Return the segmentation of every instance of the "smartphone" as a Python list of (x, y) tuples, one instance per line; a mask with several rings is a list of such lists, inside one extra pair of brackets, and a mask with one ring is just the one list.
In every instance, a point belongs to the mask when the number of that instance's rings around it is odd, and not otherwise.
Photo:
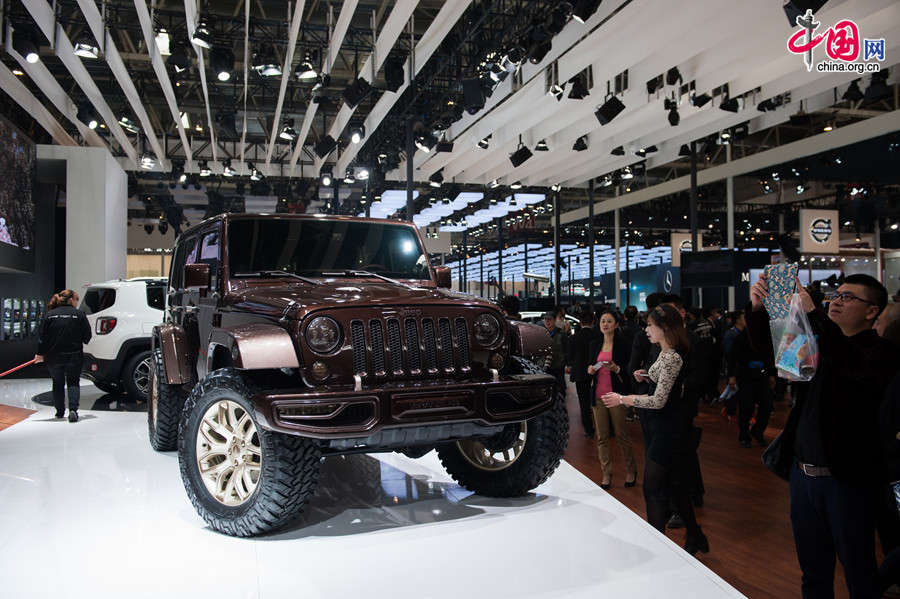
[(763, 303), (768, 313), (770, 319), (781, 319), (787, 317), (789, 313), (791, 296), (795, 293), (796, 279), (799, 269), (799, 264), (780, 264), (765, 266), (768, 286), (768, 294)]

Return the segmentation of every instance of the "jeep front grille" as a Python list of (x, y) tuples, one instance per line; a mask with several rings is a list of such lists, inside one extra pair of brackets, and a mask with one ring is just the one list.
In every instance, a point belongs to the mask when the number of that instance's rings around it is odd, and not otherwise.
[(446, 374), (468, 371), (470, 367), (469, 332), (466, 318), (456, 318), (453, 323), (447, 318), (437, 318), (437, 325), (432, 317), (418, 318), (405, 318), (402, 323), (396, 318), (362, 320), (354, 319), (350, 324), (350, 335), (354, 373), (364, 377), (395, 377)]

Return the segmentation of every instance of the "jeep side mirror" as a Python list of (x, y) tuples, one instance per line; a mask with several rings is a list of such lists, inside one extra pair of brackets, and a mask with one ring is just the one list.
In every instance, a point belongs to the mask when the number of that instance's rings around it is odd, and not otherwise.
[(436, 284), (438, 288), (452, 288), (451, 275), (451, 269), (446, 266), (435, 266), (435, 272)]
[(210, 283), (210, 272), (209, 265), (204, 263), (186, 264), (184, 274), (184, 285), (185, 289), (198, 288), (205, 289), (209, 287)]

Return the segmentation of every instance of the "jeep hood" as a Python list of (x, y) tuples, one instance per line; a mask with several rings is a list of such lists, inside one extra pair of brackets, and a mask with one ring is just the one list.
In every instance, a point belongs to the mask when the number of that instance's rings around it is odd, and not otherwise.
[(394, 305), (452, 304), (483, 305), (497, 309), (493, 304), (479, 298), (445, 289), (429, 288), (417, 288), (409, 289), (386, 282), (349, 280), (310, 285), (304, 283), (248, 288), (233, 292), (230, 298), (233, 309), (244, 312), (267, 312), (283, 315), (290, 311), (300, 317), (312, 310), (323, 308), (341, 308)]

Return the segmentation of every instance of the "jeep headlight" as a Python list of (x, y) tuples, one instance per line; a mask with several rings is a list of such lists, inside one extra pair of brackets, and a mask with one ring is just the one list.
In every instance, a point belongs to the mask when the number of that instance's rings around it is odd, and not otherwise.
[(497, 343), (501, 333), (500, 324), (496, 317), (488, 313), (483, 313), (476, 318), (474, 322), (474, 336), (477, 343), (484, 347), (490, 347)]
[(313, 319), (307, 327), (305, 334), (306, 340), (311, 349), (316, 353), (325, 354), (329, 353), (338, 347), (341, 341), (341, 327), (334, 319), (324, 316), (318, 316)]

